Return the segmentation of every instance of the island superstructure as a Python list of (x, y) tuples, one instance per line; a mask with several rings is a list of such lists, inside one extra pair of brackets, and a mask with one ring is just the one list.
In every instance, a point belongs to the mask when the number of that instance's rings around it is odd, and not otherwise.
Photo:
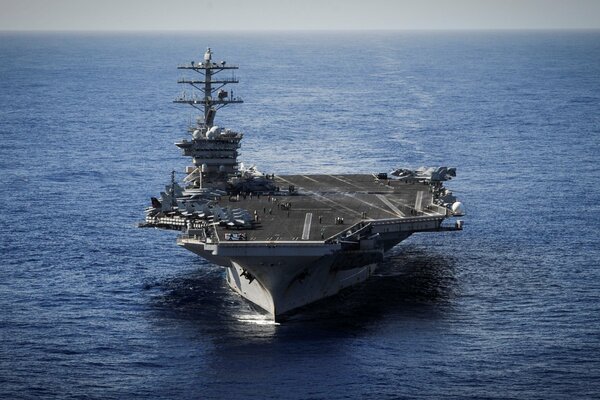
[(195, 74), (192, 78), (179, 79), (179, 83), (191, 86), (192, 93), (180, 95), (174, 102), (190, 105), (203, 113), (189, 129), (190, 138), (175, 143), (191, 161), (181, 185), (171, 174), (171, 181), (146, 210), (145, 222), (140, 226), (181, 230), (177, 244), (226, 269), (226, 281), (234, 291), (271, 314), (276, 320), (298, 308), (334, 294), (345, 288), (366, 280), (375, 270), (387, 251), (414, 233), (462, 230), (462, 220), (448, 225), (441, 224), (446, 218), (464, 215), (464, 207), (443, 184), (457, 174), (455, 169), (446, 167), (411, 169), (396, 169), (389, 173), (292, 175), (263, 174), (254, 167), (246, 168), (237, 160), (243, 134), (214, 124), (217, 110), (227, 105), (242, 102), (241, 98), (234, 96), (228, 85), (239, 82), (233, 73), (239, 66), (213, 61), (213, 53), (209, 47), (202, 60), (177, 67)]

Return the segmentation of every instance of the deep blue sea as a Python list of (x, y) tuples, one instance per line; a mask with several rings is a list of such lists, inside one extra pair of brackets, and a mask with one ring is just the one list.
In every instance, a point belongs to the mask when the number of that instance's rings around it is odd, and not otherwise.
[[(531, 399), (600, 398), (600, 32), (473, 32), (70, 34), (0, 33), (0, 399), (277, 399)], [(216, 123), (245, 132), (241, 160), (268, 173), (344, 173), (388, 171), (395, 167), (457, 166), (459, 176), (447, 184), (468, 208), (464, 232), (416, 234), (392, 250), (371, 280), (275, 326), (227, 288), (223, 270), (176, 246), (174, 232), (136, 228), (150, 200), (169, 182), (171, 169), (182, 171), (188, 161), (172, 143), (184, 137), (194, 109), (171, 103), (185, 89), (178, 84), (178, 64), (200, 59), (208, 45), (217, 59), (240, 65), (235, 91), (246, 103), (220, 110)]]

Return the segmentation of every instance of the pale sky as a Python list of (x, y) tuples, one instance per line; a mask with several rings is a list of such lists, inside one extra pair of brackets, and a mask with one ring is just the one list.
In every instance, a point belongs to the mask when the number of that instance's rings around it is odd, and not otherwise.
[(297, 30), (432, 29), (600, 29), (600, 0), (345, 0), (113, 0), (0, 0), (0, 30), (121, 30)]

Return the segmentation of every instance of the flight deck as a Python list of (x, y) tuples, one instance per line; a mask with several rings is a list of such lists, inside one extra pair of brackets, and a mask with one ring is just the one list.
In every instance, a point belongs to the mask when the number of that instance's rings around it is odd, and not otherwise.
[[(248, 211), (254, 218), (253, 229), (245, 231), (244, 239), (252, 241), (283, 241), (304, 240), (315, 241), (327, 239), (362, 221), (407, 218), (417, 218), (445, 216), (445, 208), (434, 205), (430, 185), (422, 182), (380, 179), (375, 174), (336, 175), (320, 174), (318, 175), (276, 175), (271, 178), (280, 190), (269, 194), (240, 194), (221, 198), (218, 203), (220, 207), (240, 208)], [(226, 238), (237, 238), (237, 235), (226, 235), (238, 229), (225, 226), (217, 229), (220, 241)]]

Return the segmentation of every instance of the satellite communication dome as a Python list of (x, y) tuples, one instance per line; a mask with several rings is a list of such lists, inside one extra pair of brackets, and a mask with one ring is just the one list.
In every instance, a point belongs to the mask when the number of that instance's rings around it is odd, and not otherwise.
[(457, 201), (452, 204), (452, 211), (455, 216), (464, 216), (465, 214), (465, 209), (464, 205), (460, 202)]

